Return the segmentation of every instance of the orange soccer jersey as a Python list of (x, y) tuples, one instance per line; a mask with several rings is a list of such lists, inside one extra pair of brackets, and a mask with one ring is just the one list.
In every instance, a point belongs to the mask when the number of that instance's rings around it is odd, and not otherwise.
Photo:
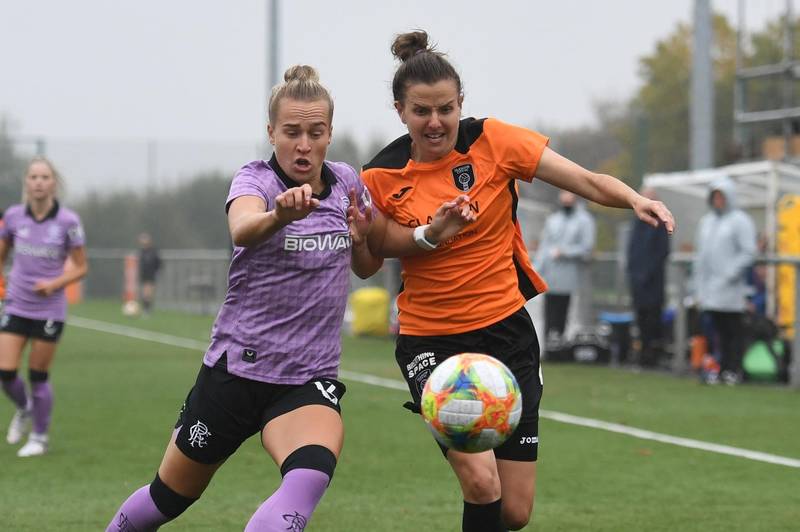
[(400, 224), (412, 227), (428, 223), (440, 205), (462, 193), (469, 194), (471, 207), (478, 219), (458, 235), (431, 252), (401, 259), (403, 287), (398, 299), (400, 333), (421, 336), (454, 334), (482, 328), (505, 318), (520, 308), (526, 300), (546, 290), (546, 284), (532, 268), (516, 216), (518, 196), (516, 178), (531, 182), (549, 138), (538, 133), (493, 119), (468, 118), (460, 121), (457, 144), (447, 156), (434, 162), (422, 163), (411, 161), (411, 138), (406, 134), (389, 145), (363, 168), (362, 177), (377, 207)]

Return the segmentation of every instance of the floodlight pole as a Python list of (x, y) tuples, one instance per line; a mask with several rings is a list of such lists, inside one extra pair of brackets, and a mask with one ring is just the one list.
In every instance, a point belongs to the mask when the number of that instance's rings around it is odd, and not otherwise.
[(691, 93), (690, 106), (690, 169), (695, 170), (714, 167), (714, 153), (713, 125), (714, 119), (713, 68), (711, 56), (711, 50), (713, 42), (710, 0), (695, 0), (694, 7), (694, 32), (692, 58)]
[(266, 70), (267, 74), (266, 82), (265, 111), (263, 124), (268, 123), (269, 109), (269, 101), (271, 93), (273, 87), (279, 83), (278, 72), (278, 63), (280, 35), (279, 36), (280, 18), (280, 0), (267, 0), (267, 33), (268, 49)]

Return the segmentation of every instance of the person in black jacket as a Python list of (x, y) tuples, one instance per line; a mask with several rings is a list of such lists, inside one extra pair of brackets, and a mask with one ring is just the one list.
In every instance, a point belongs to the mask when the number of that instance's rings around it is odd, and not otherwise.
[[(662, 352), (663, 331), (662, 326), (662, 314), (664, 303), (665, 268), (670, 249), (668, 234), (663, 226), (654, 227), (636, 218), (632, 223), (627, 252), (627, 269), (633, 305), (640, 334), (641, 344), (640, 364), (648, 366), (656, 365)], [(654, 189), (645, 188), (640, 193), (650, 199), (657, 200)]]
[(151, 311), (155, 292), (155, 285), (157, 274), (161, 266), (161, 259), (158, 251), (153, 245), (151, 236), (147, 233), (141, 233), (138, 238), (139, 246), (139, 274), (141, 301), (144, 314), (148, 315)]

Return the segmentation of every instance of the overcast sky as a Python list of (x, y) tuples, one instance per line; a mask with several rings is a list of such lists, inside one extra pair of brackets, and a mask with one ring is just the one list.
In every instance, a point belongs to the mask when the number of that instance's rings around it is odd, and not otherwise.
[[(666, 37), (680, 21), (690, 22), (693, 0), (405, 0), (399, 3), (374, 0), (282, 0), (280, 72), (293, 63), (306, 63), (317, 67), (336, 102), (335, 132), (349, 132), (362, 142), (375, 135), (388, 139), (404, 132), (391, 107), (390, 81), (396, 65), (388, 50), (394, 34), (418, 27), (426, 29), (461, 72), (466, 92), (464, 115), (493, 116), (524, 125), (577, 126), (591, 121), (594, 100), (628, 98), (637, 87), (638, 58), (652, 52), (658, 39)], [(63, 138), (140, 138), (256, 142), (263, 136), (267, 64), (267, 0), (148, 0), (126, 1), (88, 0), (0, 0), (0, 113), (13, 119), (18, 134)], [(747, 16), (755, 25), (779, 14), (785, 0), (748, 0)], [(713, 7), (735, 20), (737, 0), (712, 0)]]

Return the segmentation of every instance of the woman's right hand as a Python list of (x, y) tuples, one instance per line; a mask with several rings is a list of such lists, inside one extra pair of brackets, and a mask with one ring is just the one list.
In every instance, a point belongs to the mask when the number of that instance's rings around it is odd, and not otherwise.
[(275, 216), (280, 224), (286, 225), (294, 221), (302, 219), (306, 217), (319, 206), (320, 202), (318, 199), (312, 197), (312, 190), (310, 185), (306, 183), (299, 187), (291, 188), (275, 197)]
[(476, 217), (469, 204), (469, 196), (465, 195), (460, 195), (453, 200), (443, 203), (436, 212), (430, 224), (428, 238), (435, 243), (439, 243), (447, 240), (460, 233), (463, 228), (475, 221)]

